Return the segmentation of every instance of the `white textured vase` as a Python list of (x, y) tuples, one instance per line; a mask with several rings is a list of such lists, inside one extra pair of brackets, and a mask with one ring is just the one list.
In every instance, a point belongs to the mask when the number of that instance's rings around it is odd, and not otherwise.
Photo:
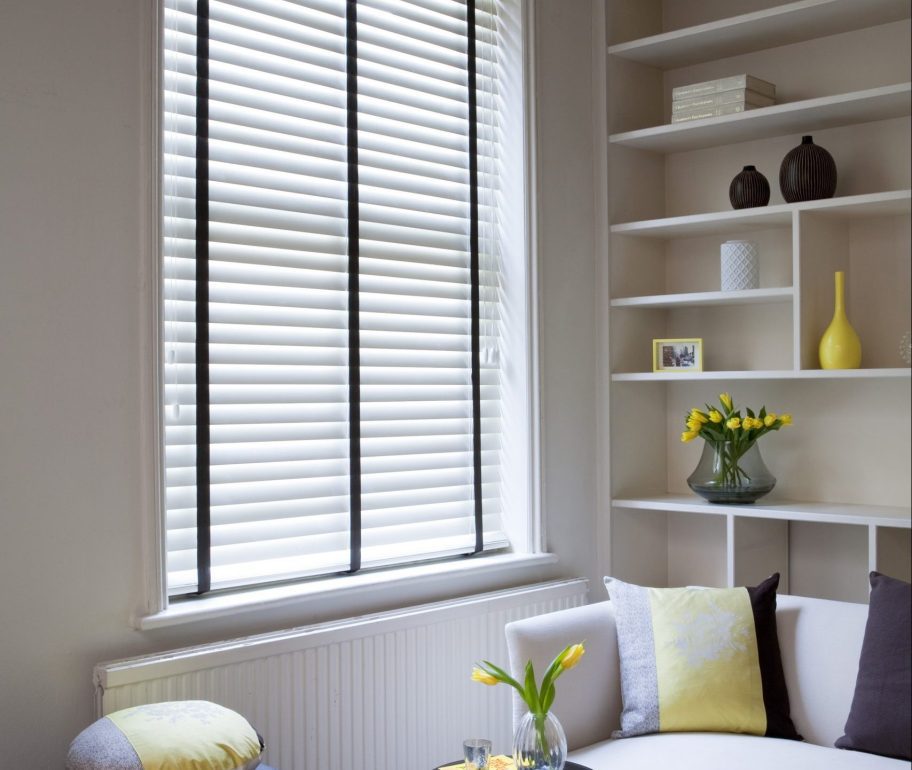
[(756, 244), (749, 241), (734, 240), (721, 243), (721, 291), (736, 291), (759, 288), (758, 250)]

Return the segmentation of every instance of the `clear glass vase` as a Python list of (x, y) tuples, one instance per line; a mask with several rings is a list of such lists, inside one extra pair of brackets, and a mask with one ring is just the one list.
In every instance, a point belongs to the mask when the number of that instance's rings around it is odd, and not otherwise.
[(562, 726), (556, 717), (550, 712), (541, 717), (527, 712), (517, 727), (514, 737), (513, 757), (517, 770), (562, 770), (565, 763), (567, 751), (566, 737)]
[(702, 456), (696, 468), (686, 481), (691, 489), (711, 503), (734, 504), (746, 504), (754, 502), (771, 491), (776, 484), (776, 480), (764, 463), (757, 444), (753, 443), (746, 447), (738, 447), (732, 442), (711, 443), (707, 441), (704, 445)]

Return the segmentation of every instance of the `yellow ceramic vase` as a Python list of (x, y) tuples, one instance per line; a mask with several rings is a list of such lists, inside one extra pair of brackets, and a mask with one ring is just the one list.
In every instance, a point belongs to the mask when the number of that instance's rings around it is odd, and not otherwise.
[(844, 272), (838, 270), (835, 274), (835, 310), (833, 318), (821, 339), (819, 346), (819, 354), (820, 364), (823, 369), (850, 369), (859, 368), (861, 364), (862, 352), (860, 339), (848, 320), (845, 309), (845, 277)]

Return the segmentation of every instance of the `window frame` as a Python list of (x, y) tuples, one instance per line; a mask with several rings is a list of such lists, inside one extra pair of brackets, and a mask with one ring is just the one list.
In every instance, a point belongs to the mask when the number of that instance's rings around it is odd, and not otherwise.
[[(149, 0), (143, 20), (146, 71), (152, 74), (143, 81), (142, 164), (147, 170), (142, 191), (144, 218), (144, 302), (141, 309), (148, 342), (140, 348), (144, 407), (142, 431), (144, 438), (143, 489), (144, 513), (143, 542), (144, 606), (134, 618), (133, 626), (144, 630), (250, 610), (282, 607), (306, 601), (311, 608), (324, 597), (332, 603), (344, 595), (368, 598), (369, 603), (378, 604), (381, 598), (352, 579), (359, 575), (328, 575), (282, 584), (251, 586), (175, 602), (167, 590), (164, 451), (162, 396), (164, 387), (163, 369), (162, 216), (162, 113), (164, 0)], [(467, 592), (453, 591), (451, 574), (476, 573), (481, 591), (494, 586), (509, 576), (536, 576), (542, 567), (554, 563), (557, 558), (545, 552), (545, 533), (541, 513), (541, 468), (537, 222), (535, 171), (534, 53), (533, 0), (505, 0), (516, 8), (523, 49), (519, 65), (522, 75), (522, 132), (524, 143), (521, 165), (524, 195), (522, 210), (525, 251), (523, 256), (525, 315), (523, 322), (526, 367), (523, 374), (528, 437), (525, 460), (528, 466), (528, 505), (522, 519), (508, 527), (512, 552), (479, 553), (471, 559), (452, 559), (375, 569), (359, 573), (368, 583), (404, 586), (421, 583), (440, 586), (423, 591), (404, 591), (403, 596), (415, 593), (414, 603)], [(461, 581), (464, 586), (478, 581)]]

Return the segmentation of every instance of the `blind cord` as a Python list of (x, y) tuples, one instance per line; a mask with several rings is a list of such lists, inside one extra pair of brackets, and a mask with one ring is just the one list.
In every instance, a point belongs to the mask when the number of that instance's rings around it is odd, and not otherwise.
[(357, 0), (346, 0), (347, 145), (348, 219), (348, 286), (349, 378), (350, 508), (350, 572), (357, 572), (361, 566), (361, 498), (360, 393), (360, 274), (359, 179), (358, 175), (359, 153), (358, 149), (357, 40)]
[(209, 351), (209, 94), (209, 0), (197, 0), (196, 52), (196, 128), (195, 199), (195, 289), (196, 449), (196, 523), (197, 551), (197, 594), (207, 593), (211, 587), (210, 432)]
[(470, 271), (471, 293), (471, 367), (473, 446), (473, 479), (475, 539), (474, 554), (480, 553), (484, 549), (483, 526), (481, 434), (480, 358), (480, 302), (478, 165), (477, 110), (476, 35), (476, 17), (475, 0), (467, 0), (467, 40), (468, 104), (470, 202)]

